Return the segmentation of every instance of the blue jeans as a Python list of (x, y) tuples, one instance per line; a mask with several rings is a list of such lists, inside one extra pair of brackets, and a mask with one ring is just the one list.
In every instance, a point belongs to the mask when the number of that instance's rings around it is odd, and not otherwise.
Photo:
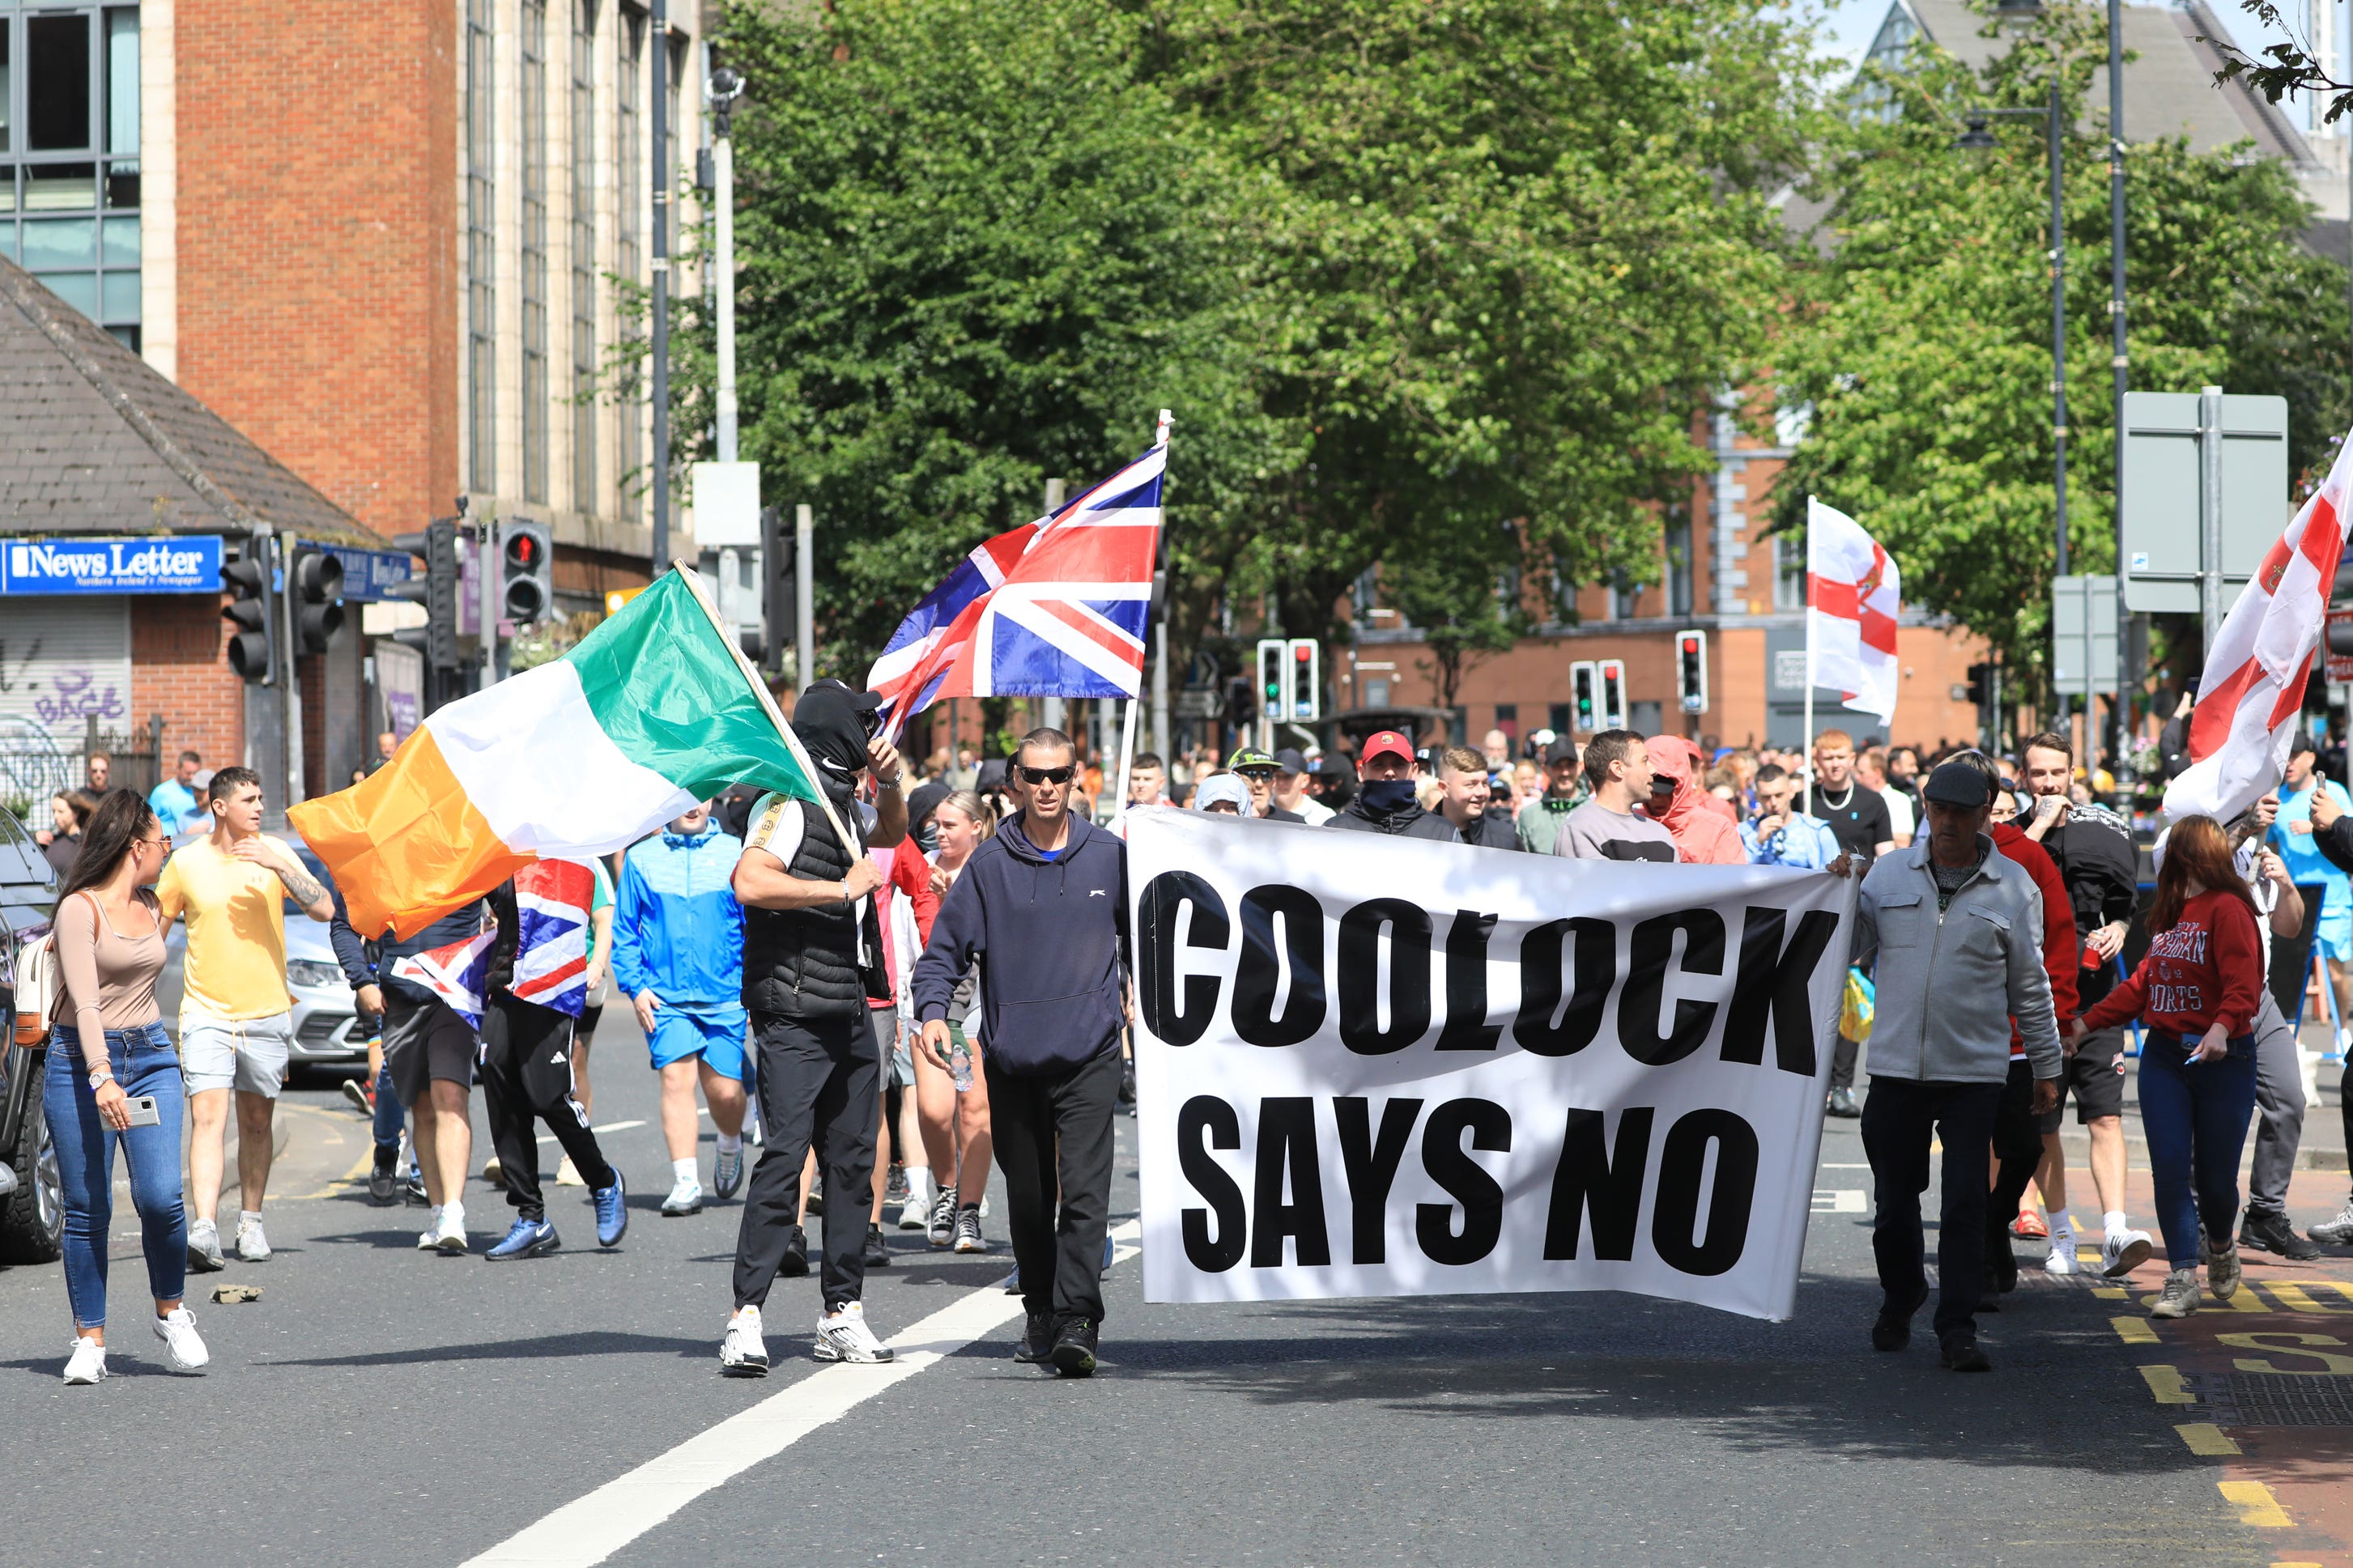
[(2152, 1168), (2156, 1206), (2170, 1265), (2177, 1269), (2197, 1266), (2199, 1226), (2202, 1216), (2208, 1237), (2216, 1245), (2230, 1246), (2235, 1235), (2239, 1205), (2237, 1173), (2257, 1092), (2257, 1057), (2252, 1034), (2232, 1039), (2226, 1057), (2190, 1066), (2185, 1060), (2194, 1042), (2152, 1028), (2144, 1038), (2138, 1081), (2141, 1115)]
[(184, 1295), (187, 1233), (183, 1205), (182, 1152), (185, 1093), (177, 1053), (160, 1024), (106, 1033), (108, 1060), (126, 1097), (154, 1097), (159, 1122), (116, 1131), (100, 1119), (76, 1029), (55, 1025), (47, 1056), (42, 1107), (57, 1150), (65, 1206), (62, 1250), (69, 1298), (79, 1328), (100, 1327), (105, 1322), (109, 1228), (111, 1215), (111, 1171), (118, 1145), (128, 1167), (134, 1209), (139, 1215), (151, 1291), (156, 1300), (176, 1300)]

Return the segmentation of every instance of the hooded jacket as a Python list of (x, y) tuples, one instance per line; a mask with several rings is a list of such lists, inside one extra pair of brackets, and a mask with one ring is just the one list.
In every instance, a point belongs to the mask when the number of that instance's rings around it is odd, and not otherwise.
[(1388, 812), (1377, 812), (1368, 806), (1360, 788), (1357, 798), (1330, 819), (1326, 827), (1425, 839), (1449, 843), (1461, 842), (1460, 836), (1442, 815), (1428, 812), (1409, 795), (1403, 805)]
[(1123, 1023), (1123, 974), (1129, 939), (1124, 844), (1074, 816), (1064, 847), (1050, 859), (1029, 840), (1017, 816), (973, 853), (943, 903), (913, 976), (913, 1005), (922, 1022), (947, 1018), (958, 980), (977, 963), (981, 1007), (980, 1047), (991, 1067), (1020, 1077), (1064, 1073), (1117, 1047)]
[(1682, 737), (1664, 736), (1654, 739), (1647, 749), (1654, 779), (1669, 780), (1673, 789), (1663, 811), (1653, 806), (1650, 814), (1673, 837), (1685, 864), (1746, 864), (1750, 860), (1737, 827), (1698, 784), (1693, 773), (1696, 749)]

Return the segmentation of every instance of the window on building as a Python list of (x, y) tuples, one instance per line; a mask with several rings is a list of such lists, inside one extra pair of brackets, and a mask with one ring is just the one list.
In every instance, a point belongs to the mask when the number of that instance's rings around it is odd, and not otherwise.
[(26, 268), (53, 292), (135, 351), (140, 345), (139, 92), (138, 9), (134, 6), (47, 7), (25, 13), (0, 0), (0, 253)]
[(1666, 562), (1667, 614), (1681, 620), (1693, 615), (1694, 569), (1693, 531), (1688, 512), (1677, 506), (1668, 516), (1664, 531)]
[(1774, 535), (1770, 541), (1774, 563), (1774, 608), (1779, 612), (1802, 611), (1806, 606), (1806, 582), (1804, 548), (1786, 535)]
[[(617, 89), (617, 234), (616, 275), (628, 286), (642, 283), (640, 205), (645, 189), (644, 156), (640, 114), (645, 85), (644, 58), (647, 18), (641, 12), (626, 11), (617, 32), (618, 58)], [(631, 521), (642, 521), (638, 500), (646, 489), (643, 476), (646, 408), (640, 374), (634, 363), (619, 379), (617, 400), (619, 407), (620, 445), (615, 510), (618, 516)]]
[(521, 52), (522, 184), (521, 286), (522, 293), (522, 487), (526, 500), (541, 504), (547, 500), (549, 381), (548, 354), (546, 0), (522, 0)]
[(570, 248), (572, 339), (572, 504), (575, 510), (593, 512), (597, 507), (597, 413), (594, 396), (596, 369), (596, 173), (595, 51), (596, 0), (577, 0), (571, 53), (571, 174)]
[(467, 0), (466, 71), (467, 207), (466, 267), (468, 310), (469, 484), (477, 492), (494, 493), (497, 488), (495, 443), (494, 130), (491, 0)]

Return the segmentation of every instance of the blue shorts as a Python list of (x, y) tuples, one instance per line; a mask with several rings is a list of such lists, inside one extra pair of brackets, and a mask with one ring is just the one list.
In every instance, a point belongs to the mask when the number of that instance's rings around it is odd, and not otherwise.
[(2325, 957), (2333, 963), (2343, 963), (2353, 958), (2353, 908), (2341, 907), (2335, 909), (2325, 909), (2316, 927), (2314, 938), (2314, 952)]
[(742, 1082), (745, 1075), (744, 1041), (749, 1018), (741, 1007), (699, 1013), (675, 1005), (662, 1005), (656, 1010), (655, 1026), (648, 1039), (652, 1067), (658, 1070), (671, 1063), (700, 1055), (712, 1070)]

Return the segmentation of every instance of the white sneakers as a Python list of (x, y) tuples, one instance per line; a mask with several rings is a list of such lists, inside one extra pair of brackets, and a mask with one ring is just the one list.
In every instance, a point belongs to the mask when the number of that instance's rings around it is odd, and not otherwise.
[(879, 1341), (865, 1321), (861, 1301), (849, 1301), (835, 1312), (821, 1317), (813, 1352), (817, 1360), (864, 1363), (890, 1363), (895, 1359), (895, 1351)]
[[(164, 1317), (150, 1319), (156, 1336), (164, 1344), (167, 1364), (173, 1373), (190, 1375), (202, 1373), (209, 1363), (209, 1352), (195, 1325), (192, 1313), (183, 1305)], [(93, 1385), (107, 1378), (106, 1349), (98, 1340), (77, 1334), (63, 1372), (63, 1383), (68, 1385)]]
[[(152, 1320), (154, 1332), (164, 1344), (167, 1362), (174, 1372), (185, 1374), (201, 1373), (209, 1363), (209, 1352), (195, 1328), (191, 1312), (183, 1305), (163, 1317)], [(73, 1381), (69, 1365), (67, 1381)]]
[(2080, 1271), (2080, 1264), (2076, 1255), (2076, 1241), (2071, 1231), (2065, 1235), (2054, 1234), (2051, 1239), (2050, 1251), (2043, 1267), (2047, 1275), (2057, 1277), (2073, 1276)]
[(464, 1226), (463, 1205), (454, 1203), (434, 1209), (432, 1224), (418, 1237), (417, 1249), (453, 1254), (466, 1253), (469, 1246)]
[(659, 1207), (659, 1213), (666, 1216), (676, 1217), (698, 1214), (703, 1206), (703, 1194), (698, 1179), (682, 1176), (675, 1180), (673, 1189)]
[(763, 1336), (760, 1308), (748, 1305), (738, 1309), (729, 1320), (721, 1348), (722, 1375), (739, 1377), (764, 1377), (770, 1367)]
[(195, 1217), (188, 1222), (186, 1235), (188, 1267), (197, 1272), (218, 1271), (226, 1267), (218, 1237), (216, 1222)]
[(267, 1239), (260, 1216), (257, 1214), (240, 1216), (236, 1243), (240, 1258), (250, 1263), (265, 1260), (271, 1256), (271, 1249)]
[(103, 1380), (107, 1374), (105, 1348), (98, 1341), (77, 1334), (62, 1376), (67, 1385), (92, 1385)]
[(2150, 1257), (2154, 1249), (2150, 1235), (2145, 1230), (2127, 1230), (2105, 1236), (2102, 1245), (2102, 1272), (2105, 1278), (2123, 1279)]

